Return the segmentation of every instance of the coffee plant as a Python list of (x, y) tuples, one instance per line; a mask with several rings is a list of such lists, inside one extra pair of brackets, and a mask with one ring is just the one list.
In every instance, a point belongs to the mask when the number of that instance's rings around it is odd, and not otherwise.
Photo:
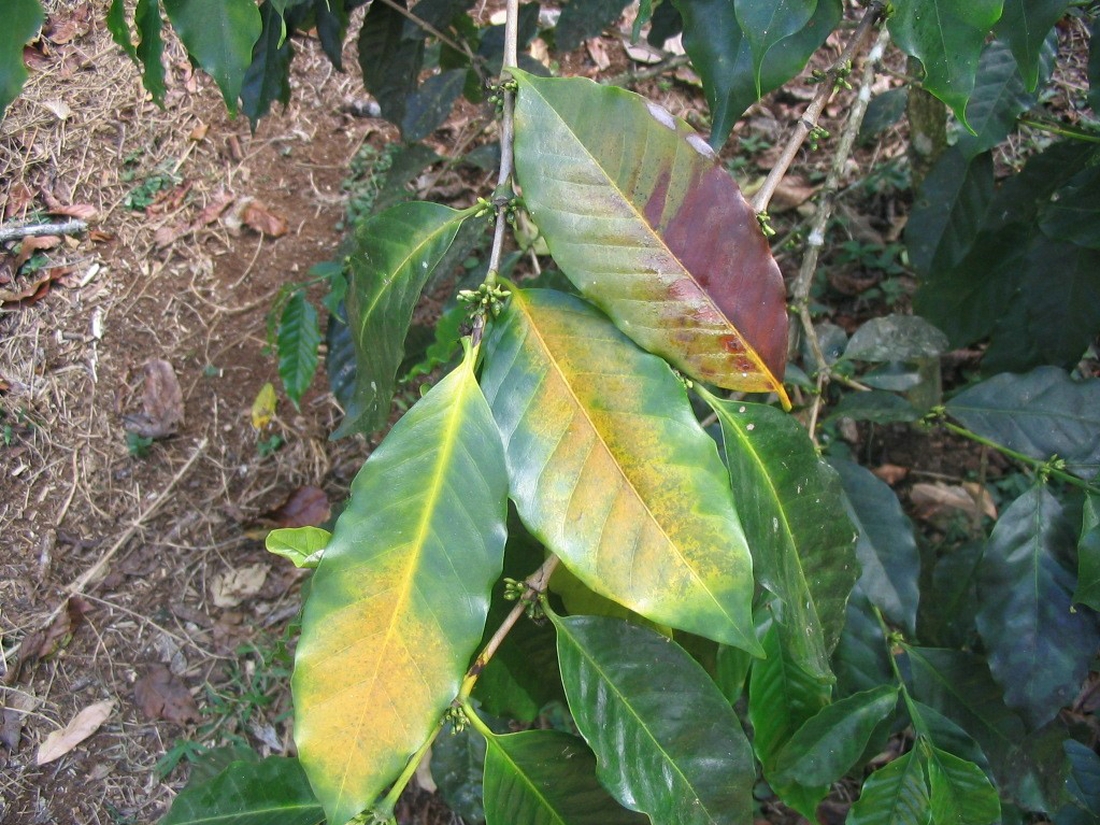
[[(1088, 368), (1100, 328), (1100, 154), (1095, 119), (1100, 83), (1100, 47), (1093, 46), (1076, 121), (1052, 123), (1040, 106), (1060, 60), (1058, 25), (1097, 28), (1097, 5), (1069, 0), (901, 0), (844, 5), (840, 0), (641, 0), (634, 32), (659, 44), (678, 31), (710, 105), (710, 140), (643, 96), (580, 78), (553, 78), (521, 50), (538, 34), (565, 52), (619, 19), (624, 3), (572, 0), (548, 23), (536, 3), (509, 2), (504, 26), (478, 26), (466, 0), (372, 0), (357, 33), (364, 84), (409, 145), (402, 184), (436, 157), (415, 143), (435, 131), (460, 95), (500, 109), (499, 184), (464, 211), (428, 202), (400, 202), (361, 217), (340, 271), (329, 354), (355, 352), (333, 387), (348, 412), (339, 434), (374, 433), (389, 422), (414, 309), (428, 282), (467, 254), (488, 217), (494, 233), (485, 274), (441, 320), (429, 365), (452, 368), (397, 421), (361, 469), (332, 534), (315, 528), (272, 532), (268, 548), (314, 571), (304, 605), (292, 679), (297, 758), (243, 759), (186, 787), (163, 822), (394, 823), (396, 801), (426, 757), (458, 812), (491, 823), (748, 823), (775, 798), (811, 820), (837, 783), (853, 793), (847, 823), (1100, 823), (1100, 776), (1090, 675), (1100, 639), (1100, 382)], [(950, 110), (955, 140), (936, 149), (915, 194), (905, 236), (907, 265), (921, 278), (912, 314), (872, 318), (850, 336), (814, 321), (809, 292), (841, 174), (862, 121), (901, 116), (900, 93)], [(139, 0), (133, 12), (114, 0), (107, 21), (156, 100), (163, 100), (162, 13), (226, 100), (254, 121), (287, 97), (295, 33), (311, 29), (338, 68), (356, 0)], [(822, 415), (956, 434), (1002, 454), (1019, 472), (992, 526), (933, 546), (915, 532), (892, 489), (822, 434)], [(796, 77), (831, 33), (845, 43), (766, 183), (748, 202), (715, 155), (749, 105)], [(837, 155), (804, 239), (803, 271), (786, 286), (769, 248), (767, 202), (805, 137)], [(504, 242), (518, 216), (532, 224), (566, 279), (538, 287), (508, 280)], [(317, 321), (296, 292), (279, 333), (280, 369), (302, 393), (317, 357)], [(0, 106), (17, 93), (23, 72), (18, 50), (41, 20), (36, 0), (8, 0), (0, 47)], [(870, 84), (889, 38), (911, 61), (905, 85), (870, 102)], [(981, 346), (980, 373), (941, 396), (940, 356)], [(999, 178), (993, 152), (1022, 128), (1040, 137), (1019, 171)], [(856, 84), (848, 126), (835, 142), (815, 122), (829, 98)], [(927, 139), (910, 108), (912, 141)]]

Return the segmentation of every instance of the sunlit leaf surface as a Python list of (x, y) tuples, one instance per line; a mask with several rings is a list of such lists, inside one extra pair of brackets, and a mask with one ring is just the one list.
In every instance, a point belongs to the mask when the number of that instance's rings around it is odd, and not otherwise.
[(778, 393), (785, 404), (787, 400), (781, 384), (787, 348), (785, 292), (781, 276), (751, 208), (705, 141), (681, 120), (635, 94), (582, 79), (542, 79), (516, 72), (520, 87), (516, 110), (516, 167), (524, 201), (561, 268), (588, 298), (602, 308), (629, 337), (690, 375), (725, 388)]
[(482, 634), (492, 583), (500, 573), (505, 536), (506, 482), (499, 438), (473, 375), (471, 355), (409, 411), (367, 461), (352, 485), (350, 502), (338, 521), (314, 579), (304, 611), (292, 685), (295, 704), (295, 737), (302, 763), (330, 821), (343, 823), (374, 802), (432, 730), (455, 695), (466, 666)]
[(751, 616), (752, 561), (715, 444), (696, 422), (682, 385), (663, 361), (638, 349), (595, 308), (579, 298), (552, 291), (517, 291), (487, 340), (482, 385), (505, 443), (512, 497), (526, 526), (588, 586), (651, 620), (758, 652)]

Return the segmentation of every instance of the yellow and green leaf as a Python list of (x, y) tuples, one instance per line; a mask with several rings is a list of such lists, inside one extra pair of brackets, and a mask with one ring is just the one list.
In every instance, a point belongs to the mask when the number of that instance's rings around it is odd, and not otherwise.
[(696, 421), (682, 384), (663, 361), (638, 349), (595, 308), (579, 298), (550, 290), (513, 291), (511, 302), (487, 340), (482, 385), (505, 443), (512, 497), (525, 524), (586, 586), (651, 620), (758, 653), (751, 613), (753, 586), (751, 557), (716, 446)]
[(552, 255), (573, 283), (637, 343), (692, 376), (724, 388), (777, 393), (785, 406), (790, 406), (782, 386), (787, 344), (785, 293), (782, 278), (754, 213), (703, 138), (665, 110), (635, 94), (582, 79), (542, 79), (513, 70), (520, 86), (516, 109), (516, 169), (525, 204), (548, 243)]
[(491, 585), (500, 573), (506, 532), (506, 478), (500, 440), (473, 374), (474, 351), (468, 351), (464, 362), (411, 409), (367, 461), (352, 485), (350, 502), (338, 521), (315, 576), (304, 612), (292, 686), (296, 710), (295, 737), (301, 761), (330, 822), (343, 823), (372, 804), (431, 733), (454, 696), (484, 627)]

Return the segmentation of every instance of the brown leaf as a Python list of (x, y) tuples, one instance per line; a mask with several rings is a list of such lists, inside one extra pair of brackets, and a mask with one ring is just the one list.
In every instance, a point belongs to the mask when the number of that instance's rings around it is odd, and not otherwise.
[(200, 212), (191, 225), (191, 229), (195, 229), (200, 228), (216, 221), (233, 201), (235, 196), (222, 190), (214, 195), (211, 200)]
[(610, 65), (610, 59), (600, 38), (591, 38), (585, 42), (587, 52), (595, 65), (600, 70), (606, 70)]
[(142, 414), (124, 416), (124, 425), (126, 430), (146, 438), (164, 438), (175, 434), (184, 420), (184, 407), (181, 387), (171, 364), (161, 359), (152, 359), (144, 364), (144, 410)]
[(45, 71), (51, 69), (54, 62), (39, 49), (29, 45), (24, 47), (23, 52), (23, 61), (27, 68), (36, 71)]
[(4, 709), (0, 719), (0, 744), (13, 753), (18, 747), (24, 722), (28, 712), (32, 711), (38, 704), (38, 700), (30, 694), (17, 690), (5, 691)]
[(891, 464), (884, 464), (871, 470), (873, 474), (892, 487), (906, 478), (909, 472), (909, 468)]
[(209, 125), (201, 122), (189, 133), (188, 139), (194, 142), (200, 142), (205, 138), (209, 130)]
[(51, 215), (64, 216), (84, 220), (88, 220), (94, 217), (97, 213), (96, 207), (91, 204), (84, 203), (65, 205), (58, 204), (49, 210)]
[(283, 528), (292, 528), (310, 526), (319, 526), (330, 518), (331, 510), (327, 496), (322, 489), (312, 486), (308, 486), (295, 489), (282, 505), (264, 516)]
[(19, 660), (15, 667), (16, 677), (25, 665), (48, 657), (67, 644), (83, 622), (84, 616), (88, 611), (89, 607), (86, 601), (78, 596), (71, 596), (66, 604), (66, 608), (55, 617), (49, 626), (35, 630), (27, 635), (20, 646)]
[(62, 240), (59, 236), (53, 235), (47, 235), (43, 236), (29, 236), (23, 239), (20, 245), (20, 250), (15, 260), (15, 269), (18, 270), (32, 257), (35, 252), (47, 249), (51, 249), (61, 244)]
[(245, 600), (254, 596), (262, 589), (268, 574), (268, 567), (264, 562), (231, 569), (215, 575), (211, 582), (211, 593), (214, 604), (222, 608), (237, 607)]
[(241, 216), (242, 222), (254, 231), (277, 238), (285, 235), (288, 230), (288, 225), (286, 219), (272, 211), (261, 202), (257, 200), (252, 200), (245, 206)]
[(134, 697), (146, 717), (151, 720), (161, 719), (180, 725), (199, 721), (201, 717), (193, 697), (183, 683), (162, 664), (156, 664), (151, 666), (146, 674), (134, 684)]
[(72, 267), (51, 267), (34, 271), (32, 276), (19, 278), (11, 282), (8, 286), (0, 287), (0, 304), (15, 304), (23, 306), (33, 304), (48, 294), (51, 283), (74, 271)]
[(53, 761), (67, 754), (97, 731), (110, 715), (115, 703), (111, 700), (105, 700), (89, 706), (78, 713), (64, 728), (51, 732), (40, 746), (36, 758), (36, 764), (40, 766)]
[(23, 215), (34, 199), (34, 193), (25, 183), (19, 182), (10, 188), (7, 194), (7, 199), (3, 209), (3, 218), (7, 220), (19, 215)]
[(909, 496), (919, 518), (941, 526), (949, 522), (953, 513), (960, 512), (972, 518), (981, 515), (996, 519), (996, 509), (991, 497), (981, 486), (971, 482), (967, 482), (960, 485), (949, 485), (943, 482), (937, 482), (933, 484), (923, 483), (914, 484)]

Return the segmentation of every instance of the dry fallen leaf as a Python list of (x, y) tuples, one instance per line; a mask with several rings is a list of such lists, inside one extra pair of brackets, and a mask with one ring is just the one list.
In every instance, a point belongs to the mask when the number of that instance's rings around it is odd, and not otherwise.
[(288, 225), (286, 219), (270, 210), (266, 205), (257, 200), (252, 200), (244, 207), (241, 217), (243, 223), (254, 231), (277, 238), (285, 235), (288, 230)]
[(933, 484), (921, 483), (914, 484), (910, 492), (910, 497), (918, 518), (940, 525), (951, 519), (953, 512), (960, 512), (970, 517), (982, 515), (995, 519), (997, 512), (990, 495), (974, 482), (967, 482), (960, 485), (949, 485), (943, 482), (937, 482)]
[(48, 657), (67, 644), (83, 622), (84, 616), (89, 610), (89, 604), (79, 596), (73, 596), (66, 602), (66, 609), (60, 612), (48, 626), (33, 631), (26, 636), (20, 646), (19, 658), (14, 669), (16, 679), (25, 665)]
[(20, 742), (23, 725), (27, 715), (31, 711), (39, 704), (39, 700), (34, 696), (20, 690), (5, 691), (4, 698), (4, 708), (0, 718), (0, 743), (10, 752), (15, 752)]
[(587, 52), (598, 69), (602, 71), (610, 67), (610, 59), (600, 38), (591, 38), (585, 42)]
[(115, 703), (111, 700), (104, 700), (82, 710), (62, 729), (51, 732), (41, 744), (36, 757), (36, 764), (40, 766), (52, 762), (70, 752), (78, 745), (90, 737), (109, 717)]
[(175, 434), (184, 420), (184, 407), (181, 387), (172, 366), (162, 359), (152, 359), (144, 364), (144, 380), (143, 413), (124, 416), (124, 428), (142, 437), (155, 439), (164, 438)]
[(909, 468), (892, 464), (884, 464), (870, 470), (873, 474), (892, 487), (906, 478), (909, 472)]
[(264, 516), (283, 528), (318, 527), (331, 517), (331, 509), (325, 491), (313, 486), (304, 486), (291, 493), (283, 504)]
[(61, 244), (61, 236), (51, 235), (43, 236), (28, 236), (21, 241), (20, 250), (15, 260), (14, 267), (18, 271), (32, 257), (35, 252), (54, 248)]
[(257, 594), (263, 586), (268, 574), (268, 566), (262, 562), (216, 574), (211, 581), (211, 592), (213, 601), (216, 606), (224, 608), (236, 607), (244, 600)]
[(60, 121), (66, 121), (72, 116), (73, 112), (72, 108), (63, 100), (57, 99), (55, 100), (47, 100), (41, 101), (41, 105), (55, 115)]
[(261, 388), (254, 401), (251, 408), (251, 419), (253, 428), (258, 431), (262, 431), (273, 419), (276, 411), (277, 399), (273, 383), (267, 382)]
[(64, 216), (84, 220), (89, 220), (97, 214), (97, 208), (91, 204), (83, 203), (66, 205), (58, 204), (49, 209), (50, 215)]
[(162, 719), (180, 725), (201, 720), (201, 716), (193, 698), (184, 684), (163, 665), (159, 664), (150, 667), (146, 675), (136, 682), (134, 688), (134, 696), (142, 711), (151, 720)]

